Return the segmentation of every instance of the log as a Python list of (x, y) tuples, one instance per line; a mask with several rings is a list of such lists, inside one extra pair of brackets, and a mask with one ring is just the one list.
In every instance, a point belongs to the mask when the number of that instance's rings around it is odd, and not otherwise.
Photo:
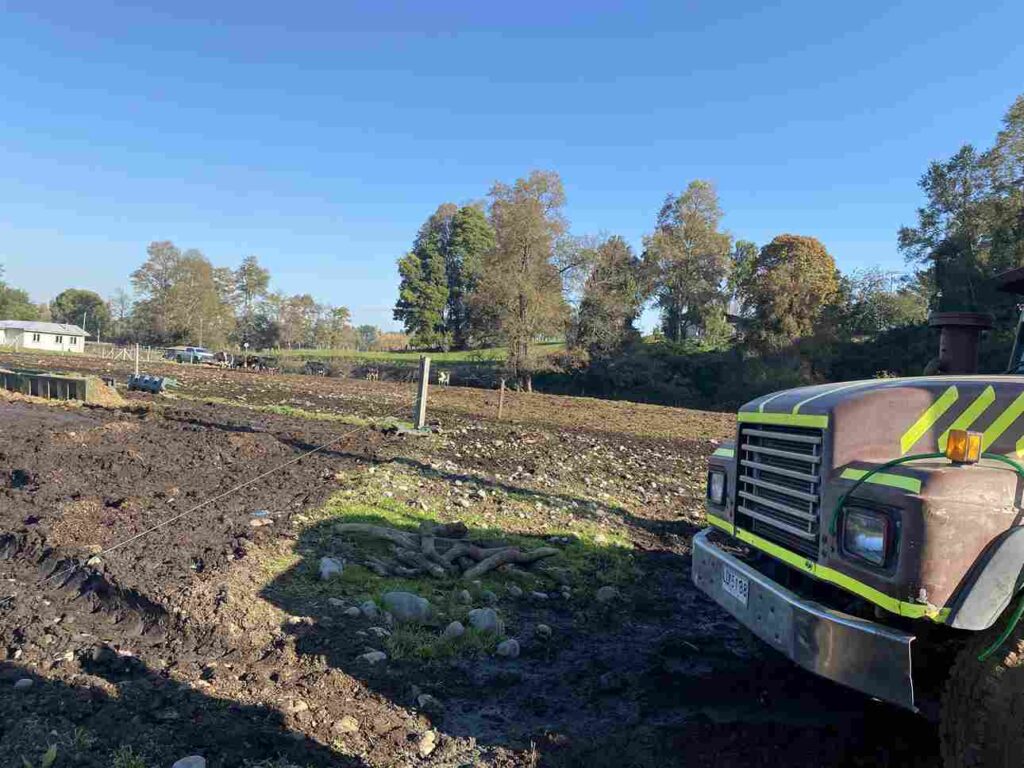
[(477, 578), (499, 566), (510, 563), (517, 564), (528, 564), (544, 558), (559, 554), (560, 550), (552, 548), (540, 548), (525, 553), (515, 548), (508, 548), (496, 552), (465, 571), (463, 577), (467, 579)]
[(445, 568), (435, 563), (430, 562), (419, 552), (411, 550), (396, 549), (395, 554), (398, 560), (408, 566), (420, 569), (437, 578), (442, 578), (449, 575)]
[(414, 534), (402, 532), (395, 529), (370, 524), (352, 523), (337, 524), (334, 529), (337, 533), (346, 534), (359, 534), (392, 542), (406, 549), (419, 549), (420, 545), (418, 537)]

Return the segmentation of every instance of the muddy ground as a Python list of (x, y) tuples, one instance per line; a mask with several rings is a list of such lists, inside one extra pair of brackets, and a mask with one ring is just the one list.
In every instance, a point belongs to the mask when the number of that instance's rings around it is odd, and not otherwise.
[[(410, 385), (150, 366), (180, 379), (177, 398), (131, 395), (129, 408), (114, 410), (0, 399), (0, 765), (38, 764), (49, 745), (57, 745), (57, 765), (157, 768), (190, 754), (204, 755), (210, 766), (574, 766), (929, 766), (937, 764), (935, 729), (924, 721), (803, 673), (757, 643), (690, 585), (690, 538), (701, 528), (705, 457), (731, 429), (728, 415), (517, 393), (506, 402), (506, 421), (496, 422), (496, 393), (455, 388), (433, 392), (431, 414), (439, 432), (427, 438), (397, 435), (384, 418), (411, 411)], [(457, 585), (424, 580), (403, 585), (429, 599), (443, 617), (493, 602), (523, 650), (517, 659), (496, 658), (490, 645), (443, 646), (436, 640), (444, 622), (411, 631), (345, 612), (389, 585), (353, 565), (337, 583), (317, 580), (317, 561), (329, 553), (355, 563), (362, 545), (335, 534), (342, 518), (412, 525), (423, 518), (456, 520), (529, 543), (565, 547), (552, 562), (572, 587), (562, 591), (540, 578), (519, 598), (501, 573), (469, 587), (469, 604), (456, 606)], [(0, 356), (0, 363), (125, 374), (127, 368), (98, 360)], [(331, 446), (239, 489), (233, 488), (330, 441)], [(600, 586), (614, 585), (620, 596), (606, 604), (594, 599)], [(372, 666), (358, 657), (380, 649), (389, 659)]]

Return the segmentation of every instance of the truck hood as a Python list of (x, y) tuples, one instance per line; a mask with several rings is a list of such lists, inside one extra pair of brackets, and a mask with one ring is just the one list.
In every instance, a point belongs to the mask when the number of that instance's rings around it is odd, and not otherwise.
[(812, 386), (775, 392), (745, 404), (739, 411), (739, 421), (781, 425), (816, 427), (826, 430), (831, 446), (831, 465), (837, 468), (855, 461), (886, 461), (902, 456), (943, 450), (948, 429), (968, 429), (983, 433), (983, 451), (1018, 457), (1024, 456), (1024, 376), (1000, 375), (996, 376), (947, 376), (865, 380)]

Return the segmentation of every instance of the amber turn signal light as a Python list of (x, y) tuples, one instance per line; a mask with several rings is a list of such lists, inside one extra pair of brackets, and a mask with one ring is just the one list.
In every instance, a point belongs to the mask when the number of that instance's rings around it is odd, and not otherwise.
[(979, 461), (981, 453), (982, 433), (958, 429), (949, 431), (945, 452), (947, 458), (956, 463), (974, 464)]

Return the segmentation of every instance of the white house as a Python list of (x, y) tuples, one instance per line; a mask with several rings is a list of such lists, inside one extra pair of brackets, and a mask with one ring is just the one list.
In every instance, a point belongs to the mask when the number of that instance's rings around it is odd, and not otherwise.
[(11, 346), (20, 349), (26, 349), (83, 353), (85, 338), (90, 334), (76, 325), (34, 321), (0, 320), (0, 345)]

